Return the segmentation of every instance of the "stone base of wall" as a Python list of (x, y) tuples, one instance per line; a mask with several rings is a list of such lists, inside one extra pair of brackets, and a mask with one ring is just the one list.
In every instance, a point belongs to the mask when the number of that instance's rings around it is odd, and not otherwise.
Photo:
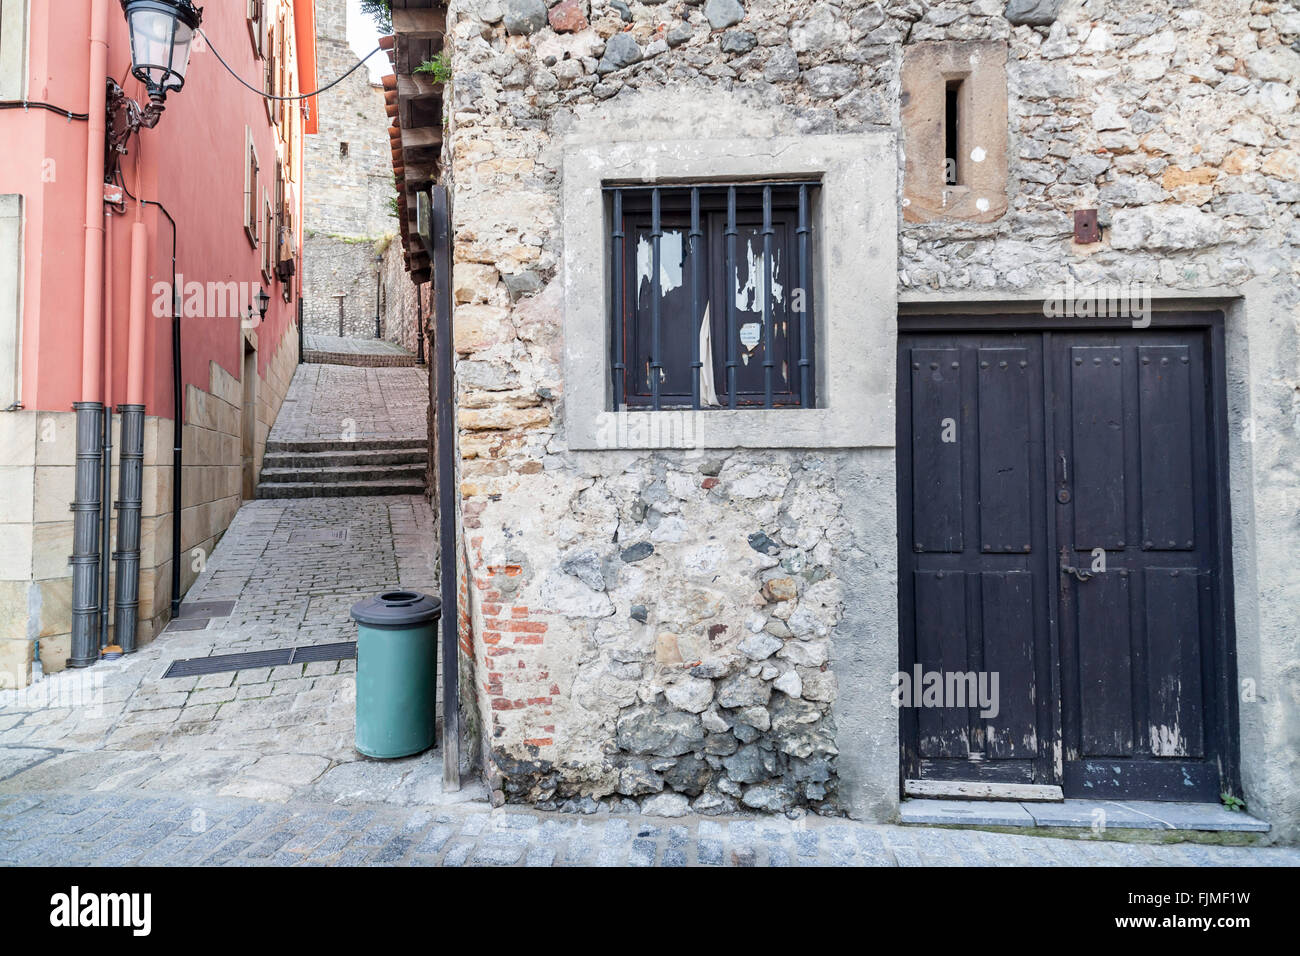
[[(0, 688), (27, 687), (37, 652), (44, 672), (63, 671), (70, 652), (72, 520), (75, 458), (75, 412), (35, 411), (0, 413), (0, 480), (7, 490), (0, 500)], [(244, 393), (241, 381), (213, 361), (208, 390), (187, 386), (183, 445), (181, 539), (183, 552), (182, 592), (192, 584), (241, 504), (241, 439)], [(173, 420), (146, 415), (145, 425), (137, 647), (151, 642), (170, 619), (171, 580)], [(262, 451), (296, 365), (297, 329), (290, 326), (276, 347), (276, 355), (256, 384), (256, 467), (260, 470)], [(111, 502), (119, 496), (120, 417), (114, 416)], [(116, 547), (117, 515), (110, 508), (110, 553)], [(115, 568), (110, 564), (110, 596), (115, 591)], [(110, 623), (109, 641), (117, 640)]]
[(395, 355), (330, 352), (315, 350), (303, 350), (303, 364), (328, 364), (361, 367), (412, 367), (420, 364), (415, 355)]

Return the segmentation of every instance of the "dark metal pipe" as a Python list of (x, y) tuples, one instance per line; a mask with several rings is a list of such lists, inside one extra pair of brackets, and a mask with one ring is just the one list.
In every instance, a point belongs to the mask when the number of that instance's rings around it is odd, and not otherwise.
[(736, 402), (736, 371), (738, 362), (736, 352), (736, 340), (737, 336), (735, 306), (736, 254), (737, 229), (736, 222), (736, 191), (734, 186), (729, 186), (727, 197), (727, 220), (724, 234), (726, 250), (725, 258), (724, 298), (726, 304), (727, 352), (726, 368), (727, 372), (728, 407), (735, 408)]
[(95, 626), (100, 607), (97, 584), (100, 556), (98, 549), (101, 500), (101, 430), (102, 404), (98, 402), (78, 402), (73, 405), (76, 418), (76, 456), (74, 496), (70, 509), (74, 514), (72, 567), (73, 581), (70, 656), (67, 663), (71, 667), (87, 667), (98, 660)]
[(100, 653), (109, 645), (110, 603), (110, 569), (109, 557), (111, 546), (111, 518), (110, 505), (112, 489), (112, 407), (106, 404), (102, 409), (102, 434), (100, 515), (99, 610), (99, 625), (98, 648)]
[(703, 355), (700, 346), (700, 335), (697, 325), (702, 319), (700, 308), (701, 283), (700, 279), (701, 257), (699, 247), (703, 236), (700, 220), (700, 196), (698, 187), (692, 187), (691, 192), (691, 223), (689, 235), (688, 254), (691, 264), (691, 328), (695, 345), (695, 360), (692, 364), (692, 390), (693, 408), (697, 410), (701, 407), (700, 383)]
[(613, 290), (612, 301), (613, 317), (612, 326), (614, 343), (614, 359), (613, 363), (614, 383), (613, 410), (618, 411), (623, 400), (626, 384), (626, 366), (624, 356), (625, 318), (623, 307), (624, 245), (625, 234), (623, 229), (622, 190), (613, 190), (613, 219), (614, 229), (612, 233), (613, 245), (612, 262)]
[(433, 346), (436, 357), (436, 369), (429, 370), (436, 386), (437, 476), (439, 523), (443, 720), (442, 743), (443, 749), (444, 791), (458, 791), (461, 787), (460, 763), (459, 678), (458, 544), (457, 485), (455, 466), (454, 352), (452, 343), (451, 234), (447, 189), (442, 185), (431, 189), (434, 247), (434, 295), (435, 325)]
[(304, 303), (301, 294), (297, 301), (297, 327), (298, 349), (298, 363), (303, 364), (304, 348), (304, 331), (303, 327), (304, 309)]
[(811, 359), (809, 355), (808, 326), (807, 318), (810, 306), (811, 291), (808, 286), (809, 250), (811, 228), (809, 218), (808, 187), (802, 184), (799, 188), (797, 231), (799, 256), (799, 303), (801, 307), (798, 312), (800, 350), (798, 362), (800, 385), (800, 405), (804, 408), (811, 407), (811, 384), (810, 379)]
[(118, 406), (120, 429), (119, 499), (116, 504), (118, 515), (117, 549), (113, 554), (116, 570), (114, 620), (115, 642), (125, 654), (136, 650), (136, 635), (138, 620), (143, 458), (144, 404), (123, 404)]
[(772, 278), (774, 270), (772, 259), (772, 237), (773, 236), (771, 186), (764, 186), (762, 194), (762, 218), (763, 257), (761, 278), (763, 289), (764, 392), (764, 408), (773, 407), (773, 376), (775, 363), (774, 359), (772, 301)]
[(651, 317), (652, 333), (650, 367), (650, 379), (652, 406), (653, 410), (659, 410), (661, 402), (660, 396), (662, 368), (661, 357), (661, 240), (662, 236), (660, 198), (660, 191), (656, 188), (651, 191), (652, 205), (651, 243), (652, 247), (651, 282)]
[(422, 365), (425, 363), (424, 342), (425, 331), (424, 327), (423, 306), (421, 290), (421, 286), (417, 283), (416, 287), (417, 321), (417, 363)]
[(172, 322), (173, 396), (174, 402), (172, 514), (172, 578), (171, 615), (174, 619), (179, 614), (180, 600), (181, 474), (183, 437), (182, 432), (183, 407), (181, 369), (180, 316), (180, 292), (177, 287), (177, 224), (162, 203), (153, 200), (139, 199), (130, 193), (119, 170), (118, 181), (128, 196), (144, 205), (155, 205), (171, 226)]

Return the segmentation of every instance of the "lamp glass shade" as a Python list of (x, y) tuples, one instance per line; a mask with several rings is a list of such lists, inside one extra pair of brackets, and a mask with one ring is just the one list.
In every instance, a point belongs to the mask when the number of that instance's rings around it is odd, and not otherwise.
[(132, 74), (146, 85), (151, 95), (165, 93), (183, 88), (194, 34), (198, 24), (194, 11), (184, 11), (168, 0), (123, 0), (131, 38), (132, 60)]

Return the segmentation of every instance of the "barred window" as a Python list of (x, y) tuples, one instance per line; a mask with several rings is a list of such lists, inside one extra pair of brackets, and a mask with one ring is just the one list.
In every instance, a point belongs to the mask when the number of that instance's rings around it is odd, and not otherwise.
[(605, 186), (610, 216), (611, 334), (614, 407), (638, 409), (693, 408), (815, 408), (812, 212), (818, 185), (817, 181), (666, 186)]

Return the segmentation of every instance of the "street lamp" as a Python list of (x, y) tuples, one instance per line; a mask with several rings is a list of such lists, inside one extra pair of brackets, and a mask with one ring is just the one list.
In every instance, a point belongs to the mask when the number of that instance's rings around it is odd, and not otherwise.
[(127, 140), (142, 128), (154, 128), (161, 117), (167, 92), (182, 90), (189, 61), (192, 38), (202, 22), (202, 8), (196, 8), (190, 0), (120, 0), (129, 29), (132, 57), (131, 74), (145, 85), (150, 102), (144, 107), (129, 97), (112, 77), (108, 77), (106, 103), (108, 118), (106, 128), (108, 144), (105, 163), (105, 182), (111, 182), (117, 177), (119, 158), (126, 154)]
[(257, 307), (260, 315), (260, 318), (263, 322), (269, 305), (270, 298), (269, 294), (260, 286), (255, 298)]
[(192, 39), (202, 20), (202, 8), (196, 8), (190, 0), (120, 0), (129, 26), (132, 56), (132, 75), (145, 85), (151, 103), (141, 111), (140, 126), (153, 127), (164, 108), (163, 104), (168, 92), (182, 90), (189, 59)]

